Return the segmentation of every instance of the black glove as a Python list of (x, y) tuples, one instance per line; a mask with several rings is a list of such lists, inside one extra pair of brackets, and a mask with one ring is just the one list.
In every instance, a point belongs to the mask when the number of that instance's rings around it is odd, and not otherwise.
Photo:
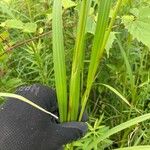
[[(87, 129), (87, 125), (82, 122), (73, 122), (60, 124), (58, 121), (49, 115), (33, 107), (26, 103), (22, 102), (18, 100), (9, 98), (0, 108), (0, 150), (57, 150), (63, 145), (80, 138), (86, 133)], [(58, 111), (55, 92), (51, 89), (45, 86), (37, 84), (33, 84), (35, 85), (23, 87), (18, 89), (16, 93), (25, 97), (40, 106), (58, 116)]]

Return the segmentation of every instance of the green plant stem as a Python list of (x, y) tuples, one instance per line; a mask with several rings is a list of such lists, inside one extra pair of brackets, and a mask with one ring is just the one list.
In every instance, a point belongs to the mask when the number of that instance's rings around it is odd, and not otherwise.
[[(122, 1), (123, 0), (118, 0), (112, 16), (108, 29), (106, 32), (104, 37), (100, 37), (101, 38), (105, 38), (101, 41), (103, 42), (99, 42), (99, 45), (102, 44), (99, 49), (99, 51), (97, 55), (98, 55), (98, 57), (96, 61), (97, 61), (97, 63), (93, 69), (93, 71), (90, 73), (88, 72), (87, 86), (84, 94), (82, 98), (82, 106), (79, 118), (80, 121), (81, 119), (83, 114), (87, 101), (87, 100), (89, 96), (90, 91), (92, 86), (92, 84), (95, 78), (96, 71), (98, 67), (98, 63), (99, 65), (98, 61), (100, 61), (103, 55), (103, 54), (105, 47), (106, 44), (108, 40), (111, 30), (116, 18), (118, 12), (121, 7)], [(105, 11), (105, 13), (108, 8), (109, 10), (110, 8), (110, 4), (107, 9), (106, 9), (102, 11)], [(100, 4), (100, 8), (101, 6), (103, 7), (99, 9), (101, 9), (105, 8), (101, 5), (103, 4)], [(96, 37), (96, 36), (94, 37), (98, 38), (98, 40), (100, 40), (99, 37)], [(112, 2), (108, 1), (106, 2), (110, 3)], [(104, 1), (101, 1), (101, 3), (103, 2), (104, 4)], [(91, 68), (89, 67), (89, 70), (93, 68)], [(96, 59), (96, 58), (97, 57), (93, 58)]]
[(78, 27), (77, 36), (74, 53), (73, 58), (72, 70), (71, 75), (70, 85), (69, 102), (68, 117), (68, 121), (70, 121), (77, 120), (79, 107), (80, 91), (80, 84), (81, 78), (80, 80), (81, 72), (83, 64), (84, 56), (83, 58), (84, 52), (85, 35), (87, 19), (90, 2), (90, 0), (83, 0), (81, 3), (81, 7), (79, 20)]
[(106, 1), (100, 1), (99, 8), (97, 24), (96, 30), (95, 34), (94, 39), (92, 50), (90, 62), (88, 73), (86, 89), (84, 94), (82, 98), (82, 105), (80, 114), (79, 119), (80, 122), (82, 117), (82, 116), (85, 109), (86, 104), (89, 96), (93, 81), (94, 81), (96, 72), (98, 67), (99, 61), (102, 57), (104, 49), (102, 49), (103, 39), (104, 41), (105, 32), (107, 28), (108, 23), (109, 15), (110, 10), (111, 2), (110, 0)]
[(111, 20), (109, 24), (108, 30), (107, 30), (105, 35), (103, 44), (102, 49), (105, 49), (105, 46), (107, 42), (111, 31), (116, 18), (119, 10), (121, 8), (122, 2), (124, 0), (118, 0), (116, 5), (114, 9), (114, 11), (112, 15)]
[(63, 31), (62, 13), (62, 5), (61, 0), (54, 0), (53, 5), (53, 18), (52, 22), (53, 42), (53, 55), (54, 69), (55, 77), (56, 89), (58, 104), (59, 109), (60, 121), (63, 122), (67, 121), (67, 90), (66, 73), (65, 56), (64, 46)]

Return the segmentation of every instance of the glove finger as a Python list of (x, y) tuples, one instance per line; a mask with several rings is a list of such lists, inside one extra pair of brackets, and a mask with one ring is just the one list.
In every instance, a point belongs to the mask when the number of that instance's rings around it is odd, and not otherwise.
[[(81, 119), (82, 122), (87, 122), (88, 120), (88, 116), (87, 109), (85, 109)], [(78, 119), (81, 111), (81, 105), (79, 108), (78, 115)]]
[[(82, 122), (87, 122), (88, 121), (88, 114), (86, 108), (82, 116), (82, 119), (81, 120)], [(80, 111), (79, 111), (80, 112)], [(80, 113), (79, 114), (80, 114)]]
[(84, 136), (87, 131), (87, 124), (82, 122), (71, 122), (67, 123), (63, 123), (58, 125), (55, 125), (55, 133), (54, 131), (55, 135), (50, 137), (54, 137), (55, 139), (54, 141), (58, 140), (57, 141), (58, 146), (59, 145), (63, 145), (69, 143), (78, 139), (79, 139)]
[(70, 129), (74, 128), (72, 129), (78, 129), (81, 135), (81, 137), (85, 135), (87, 131), (87, 124), (82, 122), (66, 122), (68, 123), (63, 123), (62, 122), (61, 127), (66, 128), (72, 128)]

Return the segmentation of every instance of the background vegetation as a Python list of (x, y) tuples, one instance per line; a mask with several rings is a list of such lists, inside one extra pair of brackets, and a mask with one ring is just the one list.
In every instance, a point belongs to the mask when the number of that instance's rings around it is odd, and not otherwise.
[[(95, 81), (91, 90), (87, 107), (87, 110), (89, 114), (89, 132), (82, 140), (73, 143), (73, 149), (84, 149), (91, 148), (100, 150), (103, 149), (112, 149), (124, 147), (128, 147), (142, 145), (150, 145), (150, 121), (148, 120), (150, 111), (150, 54), (150, 0), (123, 0), (109, 38), (109, 40), (106, 46), (106, 51), (99, 66)], [(52, 29), (52, 0), (1, 0), (0, 3), (0, 92), (13, 92), (18, 86), (28, 84), (37, 83), (42, 83), (55, 88), (54, 70), (53, 66)], [(66, 64), (67, 78), (68, 82), (70, 80), (73, 52), (75, 43), (80, 5), (80, 0), (62, 0), (63, 4), (63, 27)], [(86, 85), (85, 81), (90, 58), (92, 43), (95, 32), (97, 17), (98, 0), (92, 0), (92, 4), (90, 8), (90, 12), (88, 16), (88, 22), (86, 28), (86, 38), (84, 66), (84, 74), (81, 79), (82, 83), (82, 87), (84, 90)], [(114, 0), (111, 9), (110, 17), (111, 17), (116, 1)], [(133, 147), (136, 149), (150, 149), (150, 147)], [(130, 119), (143, 115), (144, 116), (135, 120)], [(119, 128), (113, 128), (120, 124), (123, 125)], [(0, 99), (0, 103), (2, 103), (4, 99)], [(121, 123), (131, 120), (125, 124)], [(116, 129), (115, 131), (108, 128)]]

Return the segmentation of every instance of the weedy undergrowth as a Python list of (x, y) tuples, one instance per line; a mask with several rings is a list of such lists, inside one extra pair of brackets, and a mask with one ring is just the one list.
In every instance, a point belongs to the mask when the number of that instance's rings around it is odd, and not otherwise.
[[(12, 1), (10, 0), (1, 0), (0, 3), (0, 37), (0, 91), (11, 92), (18, 86), (24, 84), (31, 84), (37, 82), (43, 83), (53, 87), (55, 83), (59, 98), (58, 101), (60, 109), (60, 118), (61, 122), (75, 120), (79, 120), (79, 106), (81, 109), (80, 120), (86, 106), (90, 115), (89, 126), (89, 131), (85, 137), (81, 140), (72, 144), (72, 149), (84, 149), (90, 146), (93, 149), (115, 149), (121, 147), (126, 147), (121, 149), (144, 149), (149, 150), (149, 146), (139, 146), (142, 145), (150, 145), (149, 137), (150, 137), (148, 116), (143, 116), (144, 114), (149, 113), (150, 81), (149, 61), (150, 57), (149, 51), (150, 35), (149, 21), (150, 7), (149, 0), (122, 0), (112, 1), (111, 6), (107, 5), (107, 9), (104, 13), (104, 5), (110, 1), (95, 0), (79, 1), (75, 0), (37, 1), (26, 0), (24, 5), (21, 6), (21, 0)], [(104, 118), (102, 122), (96, 119), (102, 114), (104, 114)], [(19, 47), (15, 47), (23, 41), (25, 43)], [(30, 43), (26, 43), (26, 38), (30, 40)], [(53, 25), (53, 34), (50, 33)], [(95, 118), (93, 123), (91, 117)], [(54, 11), (54, 1), (56, 11)], [(97, 56), (99, 52), (102, 56)], [(56, 63), (53, 68), (53, 62)], [(53, 69), (55, 70), (55, 79)], [(139, 119), (135, 117), (141, 116)], [(59, 44), (54, 44), (55, 41)], [(59, 51), (54, 51), (55, 48)], [(61, 59), (58, 58), (61, 54)], [(107, 126), (111, 127), (110, 130)], [(52, 15), (52, 9), (54, 12)], [(97, 20), (105, 21), (101, 22)]]

